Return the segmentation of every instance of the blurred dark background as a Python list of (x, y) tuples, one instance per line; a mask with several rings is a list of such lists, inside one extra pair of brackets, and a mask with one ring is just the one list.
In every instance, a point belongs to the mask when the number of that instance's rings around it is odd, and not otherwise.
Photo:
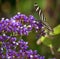
[(47, 18), (47, 22), (53, 27), (60, 23), (60, 19), (59, 21), (60, 17), (60, 0), (0, 0), (0, 18), (4, 17), (8, 17), (8, 18), (16, 14), (18, 11), (27, 15), (30, 15), (31, 14), (37, 17), (37, 15), (34, 10), (34, 3), (37, 2), (39, 6), (40, 6), (44, 13), (46, 18)]
[[(28, 16), (28, 15), (32, 15), (35, 16), (35, 18), (39, 19), (39, 18), (36, 12), (35, 12), (35, 10), (34, 10), (34, 3), (37, 2), (40, 7), (43, 10), (43, 12), (46, 18), (47, 22), (51, 25), (52, 28), (53, 28), (59, 24), (60, 24), (60, 0), (0, 0), (0, 21), (3, 16), (4, 18), (9, 18), (15, 15), (17, 12), (20, 12), (27, 15)], [(29, 45), (31, 49), (35, 50), (34, 49), (37, 49), (39, 54), (40, 53), (41, 55), (45, 55), (46, 56), (46, 59), (53, 56), (53, 55), (51, 55), (51, 52), (49, 51), (49, 48), (46, 47), (47, 47), (42, 45), (40, 46), (40, 45), (36, 45), (36, 39), (35, 40), (33, 40), (35, 36), (34, 36), (32, 38), (28, 36), (27, 38), (29, 39), (28, 42), (30, 42)], [(32, 35), (35, 35), (32, 33)], [(35, 42), (34, 44), (33, 42)], [(24, 37), (25, 38), (25, 37)], [(26, 40), (27, 41), (27, 40)], [(32, 45), (33, 44), (33, 45)], [(37, 46), (37, 47), (36, 47)]]

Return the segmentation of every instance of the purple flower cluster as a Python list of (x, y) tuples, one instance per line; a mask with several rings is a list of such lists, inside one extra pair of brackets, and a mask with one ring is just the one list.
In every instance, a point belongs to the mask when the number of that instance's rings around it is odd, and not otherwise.
[(21, 39), (17, 41), (17, 38), (15, 37), (8, 36), (4, 34), (2, 35), (0, 35), (0, 59), (44, 59), (44, 56), (40, 56), (39, 53), (38, 55), (36, 49), (35, 51), (29, 50), (28, 49), (28, 45), (27, 47), (28, 42), (23, 41), (23, 39)]
[(28, 44), (27, 46), (28, 42), (23, 41), (23, 39), (16, 38), (19, 36), (19, 37), (23, 35), (28, 35), (30, 31), (31, 33), (32, 30), (36, 30), (34, 31), (41, 34), (39, 35), (45, 35), (44, 30), (42, 28), (43, 26), (41, 22), (36, 21), (34, 17), (31, 15), (28, 17), (27, 16), (23, 14), (17, 13), (17, 14), (9, 19), (4, 19), (3, 17), (0, 21), (0, 59), (44, 59), (44, 56), (40, 56), (39, 53), (38, 55), (36, 49), (35, 51), (29, 50), (28, 49)]
[(17, 13), (17, 14), (9, 19), (6, 19), (2, 18), (0, 22), (0, 33), (12, 33), (20, 35), (28, 35), (29, 32), (33, 29), (35, 29), (36, 32), (41, 32), (39, 33), (45, 35), (44, 30), (42, 30), (43, 25), (42, 24), (41, 22), (36, 21), (34, 17), (31, 15), (28, 17), (27, 16), (23, 14)]

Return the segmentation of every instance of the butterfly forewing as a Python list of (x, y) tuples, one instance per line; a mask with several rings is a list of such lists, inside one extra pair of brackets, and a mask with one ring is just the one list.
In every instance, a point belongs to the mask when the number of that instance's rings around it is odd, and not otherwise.
[(52, 29), (46, 21), (46, 19), (41, 9), (36, 2), (34, 5), (36, 11), (41, 19), (42, 20), (40, 20), (45, 27), (50, 31), (54, 31)]

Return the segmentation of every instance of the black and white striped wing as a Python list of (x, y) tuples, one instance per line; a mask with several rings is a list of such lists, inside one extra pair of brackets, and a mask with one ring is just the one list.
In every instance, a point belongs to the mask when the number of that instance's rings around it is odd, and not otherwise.
[(46, 21), (46, 19), (41, 9), (36, 2), (34, 5), (36, 11), (41, 19), (42, 24), (50, 31), (54, 31), (52, 29)]
[(34, 5), (35, 9), (39, 16), (40, 18), (41, 16), (41, 21), (46, 21), (46, 20), (43, 13), (41, 9), (36, 2)]

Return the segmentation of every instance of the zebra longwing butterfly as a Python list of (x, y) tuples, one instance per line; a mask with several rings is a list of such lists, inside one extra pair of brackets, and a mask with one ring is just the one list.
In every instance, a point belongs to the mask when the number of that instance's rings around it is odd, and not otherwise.
[(53, 30), (46, 21), (46, 19), (41, 9), (36, 2), (34, 5), (36, 11), (41, 19), (40, 21), (42, 22), (42, 23), (48, 30), (53, 32)]

